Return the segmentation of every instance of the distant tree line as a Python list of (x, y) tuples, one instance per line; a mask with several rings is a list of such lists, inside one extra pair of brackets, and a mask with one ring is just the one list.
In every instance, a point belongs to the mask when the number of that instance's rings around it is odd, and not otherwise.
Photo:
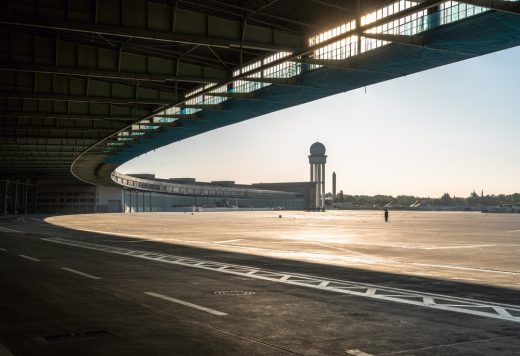
[[(340, 191), (335, 197), (334, 202), (345, 203), (350, 203), (362, 206), (385, 205), (391, 202), (404, 206), (409, 206), (417, 202), (433, 206), (473, 206), (477, 205), (492, 206), (507, 204), (520, 204), (520, 193), (516, 193), (508, 195), (503, 194), (497, 195), (486, 195), (482, 196), (472, 192), (467, 198), (452, 196), (446, 192), (440, 198), (420, 197), (405, 195), (392, 196), (390, 195), (377, 195), (373, 196), (363, 195), (347, 195)], [(332, 193), (325, 195), (332, 198)]]

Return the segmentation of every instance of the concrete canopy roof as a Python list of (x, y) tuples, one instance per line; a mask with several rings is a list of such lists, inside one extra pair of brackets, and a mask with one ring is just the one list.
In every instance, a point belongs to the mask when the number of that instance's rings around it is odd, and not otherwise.
[[(488, 20), (467, 21), (469, 25), (443, 39), (444, 30), (438, 31), (440, 40), (431, 33), (409, 36), (368, 33), (369, 25), (361, 25), (359, 16), (392, 3), (388, 1), (310, 0), (42, 0), (14, 1), (2, 0), (0, 4), (0, 154), (2, 164), (0, 177), (19, 178), (70, 176), (71, 172), (82, 180), (96, 184), (110, 184), (109, 174), (121, 163), (157, 147), (219, 127), (286, 107), (354, 88), (517, 45), (520, 41), (517, 4), (496, 0), (468, 0), (464, 2), (493, 7), (501, 13), (488, 16), (492, 31), (487, 27), (485, 36), (471, 33)], [(314, 50), (308, 37), (357, 17), (357, 29), (344, 34), (393, 43), (377, 51), (395, 61), (382, 64), (375, 54), (365, 53), (355, 58), (332, 60), (309, 56)], [(321, 70), (304, 76), (276, 77), (253, 77), (235, 73), (238, 68), (278, 53), (289, 53), (289, 59), (298, 64), (298, 69), (324, 66)], [(240, 92), (233, 89), (217, 92), (206, 85), (228, 87), (238, 79), (256, 83), (263, 88), (261, 92)], [(399, 13), (400, 17), (436, 7), (443, 2), (420, 0)], [(198, 87), (206, 97), (231, 99), (213, 104), (195, 101)], [(324, 39), (321, 46), (333, 43), (334, 39)], [(383, 21), (399, 19), (394, 13)], [(377, 20), (369, 26), (383, 25), (382, 20)], [(284, 65), (282, 58), (270, 63)]]
[(149, 0), (79, 0), (13, 1), (1, 0), (0, 5), (0, 154), (2, 161), (1, 176), (20, 177), (63, 174), (69, 176), (70, 166), (78, 154), (97, 141), (158, 110), (183, 98), (185, 93), (204, 83), (221, 81), (229, 78), (231, 70), (274, 51), (297, 50), (306, 45), (306, 36), (317, 31), (326, 24), (339, 21), (350, 15), (357, 5), (352, 1), (324, 0), (248, 0), (196, 0), (171, 1)]

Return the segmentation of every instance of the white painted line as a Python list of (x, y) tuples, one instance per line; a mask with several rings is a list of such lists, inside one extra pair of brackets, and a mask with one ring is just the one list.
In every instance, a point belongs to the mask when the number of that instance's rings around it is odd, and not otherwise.
[(449, 246), (445, 246), (425, 247), (419, 247), (419, 249), (427, 250), (431, 250), (450, 249), (454, 249), (471, 248), (475, 248), (488, 247), (497, 246), (494, 244), (476, 244), (472, 245), (463, 245)]
[(471, 267), (457, 266), (446, 265), (432, 264), (423, 263), (415, 262), (411, 262), (408, 264), (427, 267), (443, 268), (450, 269), (464, 270), (482, 272), (490, 273), (503, 274), (511, 274), (516, 275), (520, 274), (520, 272), (512, 271), (493, 270), (489, 269)]
[(422, 296), (424, 304), (427, 305), (434, 305), (436, 304), (434, 300), (435, 299), (429, 296)]
[(516, 322), (520, 322), (520, 305), (516, 305), (483, 301), (472, 299), (403, 289), (350, 281), (319, 277), (310, 275), (262, 269), (243, 265), (237, 265), (166, 254), (161, 254), (148, 251), (130, 249), (59, 238), (42, 238), (42, 240), (50, 242), (137, 258), (178, 265), (191, 268), (196, 268), (216, 272), (257, 279), (290, 285), (374, 299), (381, 301), (393, 302), (439, 310), (448, 311)]
[(61, 269), (72, 273), (86, 277), (91, 279), (95, 279), (98, 280), (102, 278), (95, 276), (94, 276), (87, 273), (82, 272), (77, 270), (65, 267), (62, 267)]
[[(95, 230), (89, 229), (82, 229), (78, 231), (85, 232), (89, 232), (98, 233), (103, 235), (118, 236), (130, 238), (139, 238), (147, 240), (164, 240), (164, 238), (159, 237), (155, 237), (143, 235), (125, 233), (121, 233), (106, 231)], [(171, 238), (168, 238), (168, 241), (175, 241), (182, 242), (182, 240), (175, 239)]]
[(350, 350), (346, 350), (347, 354), (351, 355), (360, 356), (372, 356), (372, 354), (369, 354), (364, 352), (357, 349), (354, 349)]
[(38, 262), (42, 260), (36, 258), (25, 255), (20, 254), (19, 256), (21, 257), (29, 260)]
[(511, 315), (508, 311), (501, 307), (493, 307), (498, 314), (504, 317), (510, 317)]
[(24, 233), (21, 231), (12, 229), (4, 227), (1, 227), (0, 225), (0, 232), (15, 233)]
[(231, 239), (233, 240), (229, 240), (219, 241), (215, 242), (215, 244), (223, 244), (235, 242), (242, 241), (245, 239)]
[(368, 288), (366, 291), (366, 295), (369, 296), (375, 296), (376, 292), (376, 288)]
[(228, 314), (213, 309), (201, 306), (180, 300), (155, 293), (151, 292), (144, 292), (144, 294), (155, 297), (175, 303), (190, 307), (196, 309), (215, 315), (222, 316), (224, 316)]
[(8, 249), (0, 248), (0, 251), (2, 251), (6, 252), (7, 250)]

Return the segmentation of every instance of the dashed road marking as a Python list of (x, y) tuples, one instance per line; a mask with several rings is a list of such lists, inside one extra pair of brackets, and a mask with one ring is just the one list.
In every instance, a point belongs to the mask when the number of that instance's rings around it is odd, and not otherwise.
[(414, 265), (427, 267), (442, 268), (451, 269), (464, 270), (482, 272), (490, 273), (505, 274), (511, 274), (516, 275), (520, 274), (520, 272), (510, 271), (495, 270), (480, 268), (473, 267), (455, 266), (447, 265), (431, 264), (416, 262), (409, 262), (409, 264)]
[(8, 250), (4, 248), (0, 248), (0, 251), (8, 252), (6, 251)]
[(37, 262), (41, 261), (40, 259), (25, 255), (21, 254), (19, 256), (26, 259)]
[(231, 239), (233, 240), (228, 240), (213, 242), (216, 244), (223, 244), (235, 242), (242, 241), (245, 239)]
[(65, 271), (66, 271), (79, 275), (92, 279), (98, 280), (102, 278), (95, 276), (94, 276), (90, 274), (86, 273), (73, 269), (65, 267), (60, 268)]
[(0, 225), (0, 232), (13, 233), (24, 233), (21, 231), (12, 229), (4, 227), (1, 227)]
[(354, 349), (350, 350), (346, 350), (347, 354), (351, 355), (360, 356), (372, 356), (372, 354), (369, 354), (364, 352), (357, 349)]
[(229, 314), (222, 312), (209, 308), (194, 304), (184, 301), (159, 294), (152, 292), (144, 292), (144, 294), (165, 300), (193, 308), (199, 310), (215, 315), (220, 316), (224, 316)]
[(476, 244), (472, 245), (464, 245), (446, 246), (442, 246), (422, 247), (417, 247), (418, 249), (429, 250), (433, 250), (450, 249), (454, 249), (473, 248), (477, 248), (488, 247), (497, 246), (494, 244)]
[(223, 263), (167, 254), (163, 253), (123, 248), (60, 238), (42, 238), (42, 240), (55, 243), (143, 259), (201, 269), (263, 280), (297, 286), (350, 295), (423, 307), (431, 309), (447, 311), (516, 322), (520, 322), (520, 305), (504, 304), (423, 292), (356, 282), (300, 274), (269, 270), (248, 266)]

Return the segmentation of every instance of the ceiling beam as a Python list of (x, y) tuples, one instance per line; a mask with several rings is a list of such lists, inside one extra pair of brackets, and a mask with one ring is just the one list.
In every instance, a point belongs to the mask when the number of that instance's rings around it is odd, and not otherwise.
[(30, 149), (19, 149), (16, 147), (12, 147), (8, 148), (0, 146), (1, 150), (0, 152), (0, 156), (11, 155), (27, 155), (25, 154), (44, 155), (48, 154), (51, 155), (61, 155), (61, 154), (69, 156), (74, 156), (80, 154), (83, 150), (77, 150), (71, 151), (52, 149), (52, 150)]
[(36, 118), (48, 118), (63, 119), (86, 120), (99, 120), (104, 121), (108, 120), (126, 122), (126, 123), (133, 122), (137, 121), (139, 117), (146, 114), (139, 113), (135, 115), (121, 115), (99, 114), (83, 114), (67, 113), (45, 112), (12, 111), (5, 111), (5, 109), (0, 109), (0, 117)]
[(59, 147), (78, 148), (83, 149), (91, 145), (97, 141), (93, 137), (92, 139), (88, 138), (84, 139), (78, 138), (66, 139), (62, 139), (60, 143), (56, 143), (54, 139), (50, 144), (46, 138), (38, 138), (36, 143), (35, 141), (28, 142), (28, 140), (34, 140), (34, 138), (26, 138), (22, 137), (11, 139), (6, 142), (5, 138), (0, 137), (0, 147), (6, 146), (27, 147)]
[(349, 13), (349, 14), (354, 15), (356, 12), (355, 7), (354, 10), (351, 6), (351, 8), (335, 4), (333, 4), (327, 1), (321, 0), (308, 0), (308, 1), (316, 3), (320, 5), (332, 8)]
[[(17, 139), (21, 138), (26, 139), (91, 139), (95, 142), (104, 139), (108, 135), (95, 132), (79, 132), (69, 133), (69, 135), (62, 133), (59, 135), (54, 134), (50, 135), (49, 134), (45, 135), (37, 135), (31, 133), (31, 135), (20, 135), (14, 134), (10, 132), (1, 131), (1, 125), (0, 127), (0, 137), (5, 138)], [(85, 135), (89, 135), (86, 138)]]
[[(32, 157), (32, 160), (25, 157), (19, 156), (14, 158), (20, 162), (26, 164), (38, 165), (49, 166), (70, 167), (72, 161), (77, 157)], [(0, 157), (2, 160), (6, 160), (5, 157)], [(15, 162), (13, 166), (18, 166)], [(51, 165), (47, 163), (55, 163)]]
[(12, 26), (18, 26), (58, 31), (64, 31), (93, 34), (107, 36), (115, 36), (138, 40), (208, 46), (224, 48), (244, 48), (275, 52), (282, 51), (294, 51), (301, 50), (304, 41), (300, 38), (297, 39), (298, 45), (289, 45), (285, 42), (279, 43), (276, 36), (265, 41), (243, 41), (238, 38), (234, 39), (214, 36), (203, 36), (195, 33), (176, 33), (123, 26), (112, 26), (100, 24), (93, 24), (85, 22), (78, 22), (66, 21), (55, 19), (36, 18), (17, 16), (6, 16), (0, 16), (0, 24)]
[[(28, 152), (32, 151), (37, 152), (45, 152), (49, 151), (64, 152), (82, 152), (89, 145), (75, 145), (71, 144), (55, 145), (42, 144), (28, 143), (0, 143), (0, 149), (7, 151), (21, 151)], [(70, 148), (73, 151), (69, 151)]]
[[(250, 16), (253, 21), (265, 24), (273, 28), (273, 26), (283, 28), (287, 31), (294, 31), (276, 22), (270, 21), (264, 21), (254, 18), (259, 16), (276, 20), (281, 21), (285, 24), (291, 23), (316, 30), (320, 27), (306, 22), (296, 20), (286, 17), (276, 15), (259, 11), (257, 9), (253, 9), (242, 6), (230, 4), (217, 0), (206, 0), (215, 4), (215, 6), (211, 6), (198, 1), (191, 1), (181, 0), (185, 2), (189, 2), (194, 5), (204, 8), (216, 11), (223, 11), (222, 7), (225, 6), (238, 10), (240, 13), (232, 13), (236, 16), (240, 16), (244, 18)], [(262, 10), (266, 7), (271, 5), (269, 2), (265, 5), (258, 8)], [(228, 11), (224, 11), (225, 12), (229, 13)], [(277, 0), (272, 1), (277, 2)]]
[(26, 72), (48, 74), (53, 74), (69, 76), (75, 76), (96, 78), (110, 80), (119, 80), (137, 82), (143, 81), (148, 82), (171, 83), (175, 82), (202, 83), (208, 83), (217, 82), (223, 79), (222, 77), (190, 76), (180, 76), (156, 74), (152, 74), (133, 72), (126, 72), (105, 70), (82, 68), (69, 68), (61, 66), (51, 66), (28, 64), (20, 64), (0, 63), (0, 71)]
[(58, 157), (69, 158), (77, 156), (81, 152), (75, 152), (53, 151), (8, 151), (2, 150), (0, 153), (0, 157)]
[(26, 92), (14, 92), (0, 91), (0, 98), (19, 99), (58, 101), (83, 102), (129, 105), (165, 105), (171, 104), (173, 100), (144, 99), (126, 98), (103, 97), (95, 96), (66, 95), (56, 94), (46, 94)]
[[(23, 166), (17, 166), (9, 167), (5, 169), (5, 173), (9, 173), (12, 175), (18, 175), (25, 172), (30, 173), (38, 172), (38, 175), (34, 175), (41, 178), (41, 173), (64, 173), (68, 175), (70, 174), (70, 167), (50, 167), (44, 166), (26, 165)], [(53, 174), (52, 177), (56, 177)]]
[(38, 131), (67, 132), (108, 132), (110, 133), (119, 130), (125, 126), (114, 128), (80, 127), (56, 126), (34, 125), (23, 125), (1, 125), (0, 130), (7, 131)]
[(2, 159), (6, 162), (9, 162), (11, 167), (24, 166), (37, 167), (39, 166), (51, 168), (56, 167), (62, 167), (66, 169), (70, 166), (72, 159), (65, 162), (62, 160), (23, 160), (23, 161), (18, 158), (14, 159)]

